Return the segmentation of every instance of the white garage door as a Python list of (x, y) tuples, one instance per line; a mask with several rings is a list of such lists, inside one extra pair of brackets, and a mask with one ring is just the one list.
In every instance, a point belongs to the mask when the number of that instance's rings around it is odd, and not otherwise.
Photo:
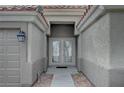
[(19, 30), (14, 30), (10, 29), (8, 30), (0, 30), (0, 86), (18, 86), (20, 82), (20, 44), (17, 39), (16, 35), (18, 31)]

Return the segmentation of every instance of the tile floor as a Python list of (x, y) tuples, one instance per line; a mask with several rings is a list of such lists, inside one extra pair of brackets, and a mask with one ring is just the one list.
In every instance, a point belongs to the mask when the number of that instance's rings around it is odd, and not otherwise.
[(34, 87), (92, 87), (92, 85), (85, 76), (81, 73), (77, 72), (76, 67), (71, 67), (71, 66), (67, 68), (59, 68), (53, 67), (49, 67), (47, 72), (41, 75), (37, 82), (34, 84)]
[(50, 67), (49, 66), (47, 73), (52, 74), (54, 74), (52, 82), (51, 87), (75, 87), (73, 80), (71, 76), (71, 74), (77, 73), (77, 71), (75, 67), (62, 68)]

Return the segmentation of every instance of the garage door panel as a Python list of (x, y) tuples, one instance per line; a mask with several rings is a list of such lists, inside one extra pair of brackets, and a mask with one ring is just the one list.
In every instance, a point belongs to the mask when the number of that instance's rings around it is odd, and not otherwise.
[(7, 85), (4, 83), (0, 83), (0, 87), (5, 87)]
[(9, 44), (14, 43), (16, 44), (17, 42), (19, 45), (17, 37), (16, 39), (7, 39), (6, 42), (7, 43)]
[(19, 68), (20, 67), (20, 63), (18, 62), (8, 62), (7, 67), (8, 68)]
[(7, 62), (0, 62), (0, 67), (1, 69), (6, 68), (7, 64)]
[(0, 29), (0, 40), (4, 38), (4, 31), (1, 31)]
[(18, 77), (13, 77), (11, 76), (7, 78), (7, 83), (19, 83), (20, 82), (20, 78)]
[(19, 55), (15, 54), (11, 55), (7, 55), (7, 60), (10, 61), (19, 61), (20, 59)]
[(20, 84), (18, 83), (7, 83), (7, 85), (6, 83), (7, 87), (20, 87)]
[(18, 46), (8, 46), (7, 50), (8, 54), (16, 54), (20, 52), (19, 49), (21, 48)]
[(20, 73), (19, 70), (5, 70), (7, 71), (3, 72), (9, 76), (15, 76), (19, 77)]
[(9, 39), (17, 39), (17, 35), (16, 37), (18, 30), (11, 30), (6, 32), (8, 33), (6, 35), (8, 40)]
[(16, 40), (12, 42), (12, 40), (10, 40), (5, 42), (4, 41), (4, 46), (19, 46), (19, 42), (16, 41)]
[(19, 85), (20, 81), (20, 51), (21, 47), (20, 46), (20, 42), (18, 42), (18, 40), (16, 34), (17, 36), (17, 32), (19, 32), (19, 30), (5, 29), (7, 30), (3, 29), (5, 30), (0, 30), (0, 86), (19, 86), (20, 84)]
[(6, 69), (0, 69), (0, 76), (4, 76), (5, 70)]
[(5, 55), (4, 54), (0, 54), (0, 62), (3, 62), (5, 59)]
[(0, 54), (4, 54), (4, 46), (1, 47), (0, 45)]
[(3, 76), (0, 76), (0, 83), (6, 83), (7, 82), (7, 78)]
[(0, 47), (4, 47), (4, 41), (0, 39)]
[(14, 76), (19, 77), (20, 75), (20, 71), (18, 70), (13, 70), (9, 69), (9, 70), (4, 69), (0, 69), (0, 77), (7, 76)]
[(8, 70), (7, 73), (8, 76), (15, 76), (19, 77), (20, 75), (20, 71), (18, 70)]

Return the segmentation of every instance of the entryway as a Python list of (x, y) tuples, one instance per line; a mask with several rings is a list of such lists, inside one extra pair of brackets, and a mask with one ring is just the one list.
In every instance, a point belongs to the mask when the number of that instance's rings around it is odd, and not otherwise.
[(62, 66), (75, 66), (75, 38), (49, 38), (49, 63), (50, 67), (51, 65)]
[[(56, 24), (51, 24), (51, 37), (50, 35), (48, 42), (49, 40), (49, 65), (48, 69), (47, 74), (53, 74), (53, 78), (51, 83), (51, 87), (73, 87), (75, 86), (71, 75), (73, 72), (73, 74), (77, 73), (76, 64), (76, 37), (74, 35), (74, 23), (70, 24), (62, 23), (64, 24), (60, 24), (54, 23)], [(59, 68), (56, 67), (61, 67)], [(64, 68), (65, 67), (67, 68)]]
[(77, 57), (76, 48), (77, 46), (76, 41), (76, 37), (74, 35), (74, 24), (51, 24), (51, 34), (52, 35), (48, 36), (48, 55), (49, 60), (48, 61), (48, 69), (46, 73), (42, 74), (38, 81), (34, 86), (39, 87), (90, 87), (92, 86), (90, 82), (88, 80), (83, 74), (78, 72), (76, 66), (76, 55)]

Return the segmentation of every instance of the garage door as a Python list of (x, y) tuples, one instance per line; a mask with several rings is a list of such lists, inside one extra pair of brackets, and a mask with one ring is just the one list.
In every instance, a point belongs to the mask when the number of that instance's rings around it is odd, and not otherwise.
[(19, 86), (20, 80), (20, 44), (17, 39), (16, 35), (18, 31), (19, 30), (8, 29), (10, 30), (5, 29), (7, 30), (0, 30), (0, 86)]

